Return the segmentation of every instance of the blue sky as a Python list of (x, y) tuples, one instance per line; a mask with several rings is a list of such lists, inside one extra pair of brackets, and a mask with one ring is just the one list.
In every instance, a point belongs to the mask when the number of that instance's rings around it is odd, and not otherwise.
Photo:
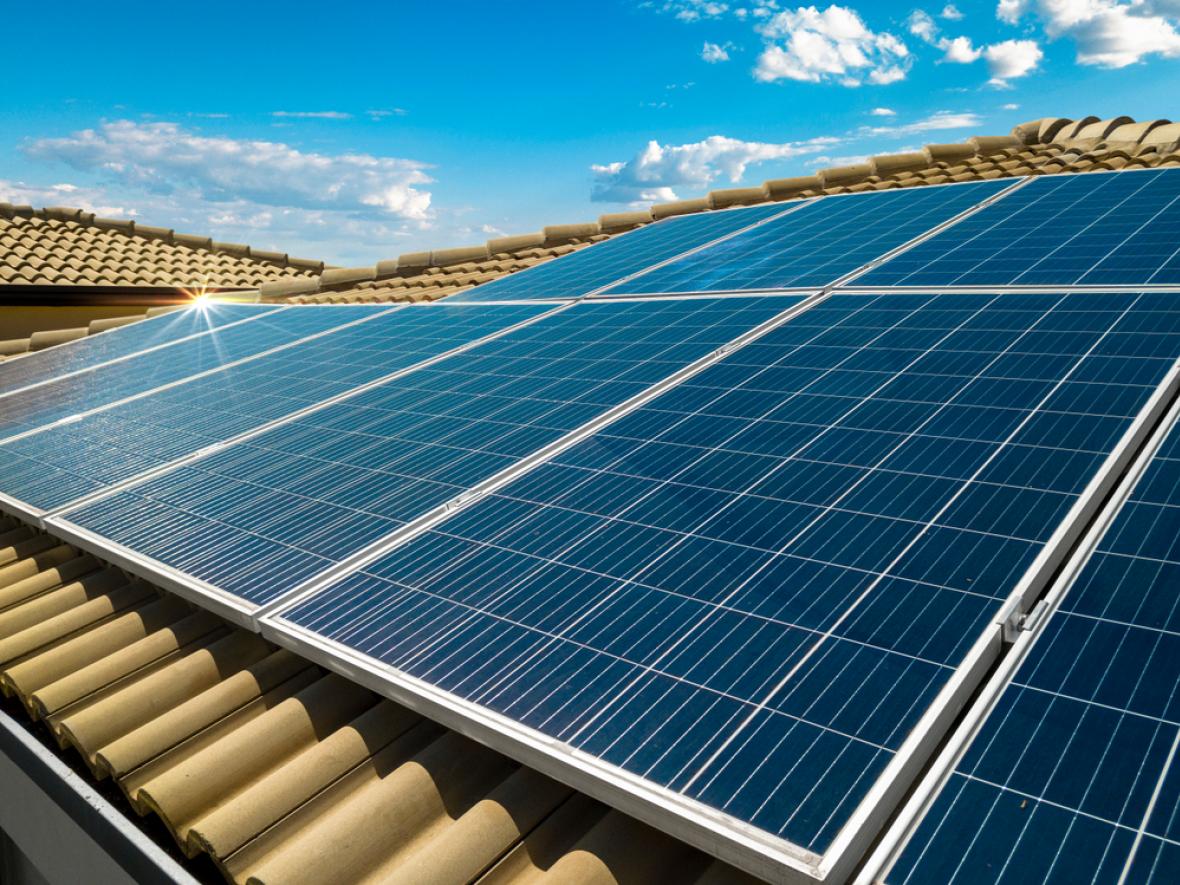
[(1015, 123), (1048, 115), (1153, 118), (1174, 114), (1180, 89), (1180, 0), (992, 0), (918, 4), (857, 1), (809, 6), (766, 0), (597, 0), (593, 2), (337, 3), (15, 4), (4, 13), (10, 40), (0, 107), (0, 200), (83, 208), (342, 264), (369, 263), (407, 251), (463, 245), (659, 201), (811, 171), (870, 155), (1008, 131)]

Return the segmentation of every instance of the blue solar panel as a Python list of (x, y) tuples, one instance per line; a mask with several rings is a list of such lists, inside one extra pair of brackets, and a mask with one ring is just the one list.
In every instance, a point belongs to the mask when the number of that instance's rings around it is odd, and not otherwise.
[(798, 206), (798, 202), (775, 204), (675, 217), (617, 236), (571, 254), (524, 271), (492, 281), (455, 297), (467, 301), (495, 301), (525, 299), (579, 297), (651, 266)]
[(526, 456), (798, 302), (795, 298), (717, 299), (580, 304), (422, 370), (417, 371), (69, 513), (69, 521), (254, 604), (265, 603)]
[(0, 411), (0, 439), (31, 430), (43, 425), (118, 401), (226, 364), (389, 309), (389, 305), (367, 306), (319, 306), (262, 313), (246, 322), (221, 328), (167, 347), (96, 368), (86, 373), (61, 379), (4, 397)]
[(1180, 283), (1180, 170), (1161, 169), (1108, 174), (1044, 176), (1036, 178), (1004, 199), (873, 270), (856, 281), (864, 286), (1127, 285)]
[(637, 776), (816, 853), (824, 853), (1180, 353), (1180, 302), (1158, 295), (835, 295), (496, 492), (271, 620), (319, 635)]
[(166, 345), (191, 335), (198, 334), (274, 310), (278, 305), (228, 304), (209, 302), (124, 326), (41, 351), (0, 362), (0, 395), (31, 385), (42, 383), (58, 376), (80, 371), (154, 347)]
[(612, 287), (605, 294), (681, 293), (817, 287), (825, 286), (1014, 184), (1011, 179), (827, 197), (810, 203), (802, 209)]
[(1180, 610), (1180, 430), (1171, 433), (1026, 658), (910, 841), (888, 881), (897, 883), (1098, 882), (1175, 882), (1180, 868)]
[(443, 304), (396, 309), (314, 339), (88, 416), (80, 421), (0, 445), (0, 492), (40, 510), (49, 510), (148, 470), (262, 425), (535, 316), (548, 309), (541, 305), (452, 306)]

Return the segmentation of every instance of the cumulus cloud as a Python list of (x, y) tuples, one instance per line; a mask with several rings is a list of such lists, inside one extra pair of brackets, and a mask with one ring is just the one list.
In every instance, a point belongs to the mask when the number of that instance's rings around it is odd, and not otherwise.
[(830, 137), (812, 139), (804, 142), (772, 143), (751, 142), (715, 135), (698, 142), (679, 145), (662, 145), (654, 139), (630, 160), (592, 166), (593, 182), (591, 196), (593, 201), (629, 203), (678, 199), (675, 188), (684, 186), (702, 192), (720, 178), (736, 184), (741, 180), (748, 166), (772, 160), (783, 159), (818, 153), (841, 140)]
[(864, 83), (885, 84), (904, 79), (910, 62), (909, 52), (904, 42), (890, 32), (872, 32), (854, 9), (831, 4), (821, 12), (813, 6), (778, 12), (764, 21), (756, 30), (768, 41), (755, 67), (755, 78), (766, 82), (787, 79), (806, 82), (837, 82), (846, 86), (858, 86)]
[(106, 179), (162, 195), (184, 189), (194, 191), (202, 201), (221, 202), (244, 200), (265, 206), (350, 211), (423, 221), (429, 214), (431, 193), (420, 186), (432, 182), (425, 164), (412, 160), (357, 153), (334, 155), (306, 152), (284, 143), (202, 135), (170, 122), (113, 121), (63, 137), (35, 139), (24, 146), (24, 153), (32, 159), (61, 162), (77, 170), (96, 173)]
[(1028, 0), (998, 0), (997, 9), (997, 18), (1009, 24), (1016, 24), (1027, 8), (1028, 4)]
[(1035, 69), (1043, 57), (1043, 52), (1034, 40), (1009, 40), (990, 45), (982, 52), (987, 61), (991, 78), (988, 82), (996, 86), (1005, 86), (1009, 80), (1024, 76)]
[(1011, 111), (1019, 110), (1020, 106), (1018, 103), (1007, 103), (1002, 106), (1002, 110)]
[(939, 28), (930, 15), (922, 9), (915, 9), (907, 19), (907, 27), (911, 34), (928, 43), (934, 43), (939, 32)]
[(1073, 40), (1077, 48), (1077, 61), (1081, 64), (1120, 69), (1154, 55), (1169, 58), (1180, 57), (1180, 4), (1174, 0), (1053, 0), (998, 0), (997, 18), (1014, 25), (1030, 12), (1035, 12), (1050, 39), (1068, 38)]
[[(1010, 40), (988, 45), (975, 46), (970, 37), (962, 36), (951, 38), (943, 35), (934, 19), (923, 10), (915, 10), (906, 21), (910, 32), (926, 43), (943, 51), (942, 62), (960, 64), (971, 64), (982, 58), (988, 63), (991, 85), (1001, 87), (1008, 85), (1008, 81), (1026, 75), (1035, 70), (1044, 54), (1035, 40)], [(1021, 13), (1012, 5), (1025, 0), (1001, 0), (996, 14), (1003, 18)], [(954, 20), (954, 16), (946, 16), (946, 8), (940, 17)], [(1071, 2), (1071, 0), (1051, 0), (1051, 2)]]
[(947, 20), (956, 21), (964, 19), (964, 15), (954, 4), (947, 4), (943, 9), (939, 15), (940, 18)]
[(711, 64), (728, 61), (730, 60), (729, 50), (734, 48), (732, 43), (719, 44), (706, 41), (703, 46), (701, 57), (704, 61)]
[(975, 48), (969, 37), (961, 36), (952, 39), (943, 41), (945, 45), (941, 47), (946, 51), (942, 60), (953, 63), (972, 63), (979, 59), (984, 50)]
[(877, 107), (870, 110), (870, 115), (880, 117), (892, 117), (896, 116), (896, 111), (890, 108), (884, 107)]

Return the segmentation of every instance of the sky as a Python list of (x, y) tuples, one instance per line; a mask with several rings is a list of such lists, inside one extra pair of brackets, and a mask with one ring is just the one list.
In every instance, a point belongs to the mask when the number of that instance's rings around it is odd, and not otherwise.
[(917, 4), (858, 0), (805, 7), (780, 0), (568, 0), (564, 2), (239, 2), (94, 4), (9, 4), (4, 85), (0, 87), (0, 201), (70, 207), (344, 265), (370, 264), (405, 252), (465, 245), (728, 187), (743, 186), (979, 134), (1005, 134), (1018, 123), (1046, 116), (1153, 119), (1180, 113), (1180, 0), (990, 0)]

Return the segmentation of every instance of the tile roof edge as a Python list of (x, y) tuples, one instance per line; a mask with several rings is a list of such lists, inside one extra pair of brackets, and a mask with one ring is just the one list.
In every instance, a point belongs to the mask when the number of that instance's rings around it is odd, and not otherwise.
[(275, 265), (303, 270), (323, 271), (331, 267), (321, 260), (293, 257), (285, 253), (256, 249), (246, 245), (217, 242), (210, 237), (177, 232), (173, 229), (146, 225), (131, 219), (106, 218), (79, 208), (55, 206), (37, 209), (27, 205), (16, 205), (0, 200), (0, 218), (34, 218), (70, 222), (105, 230), (114, 230), (129, 236), (162, 241), (191, 249), (200, 249), (219, 254), (229, 254)]
[(988, 157), (1027, 147), (1055, 145), (1067, 149), (1082, 147), (1083, 138), (1092, 147), (1096, 131), (1106, 137), (1119, 131), (1134, 140), (1118, 139), (1118, 144), (1136, 144), (1171, 123), (1165, 119), (1136, 123), (1132, 118), (1123, 116), (1104, 120), (1091, 116), (1078, 119), (1043, 117), (1017, 125), (1006, 135), (973, 137), (962, 143), (927, 145), (919, 151), (874, 156), (856, 164), (822, 169), (808, 176), (768, 180), (757, 186), (712, 190), (703, 196), (652, 205), (646, 209), (601, 215), (596, 222), (546, 226), (540, 232), (497, 237), (478, 245), (412, 253), (379, 262), (371, 268), (354, 268), (343, 274), (328, 273), (295, 283), (276, 282), (262, 285), (262, 300), (312, 296), (353, 289), (357, 280), (384, 280), (467, 262), (480, 261), (529, 249), (551, 247), (584, 240), (594, 236), (616, 234), (663, 218), (739, 206), (793, 199), (830, 189), (846, 190), (871, 181), (897, 181), (911, 173), (943, 163), (956, 163), (975, 157)]

